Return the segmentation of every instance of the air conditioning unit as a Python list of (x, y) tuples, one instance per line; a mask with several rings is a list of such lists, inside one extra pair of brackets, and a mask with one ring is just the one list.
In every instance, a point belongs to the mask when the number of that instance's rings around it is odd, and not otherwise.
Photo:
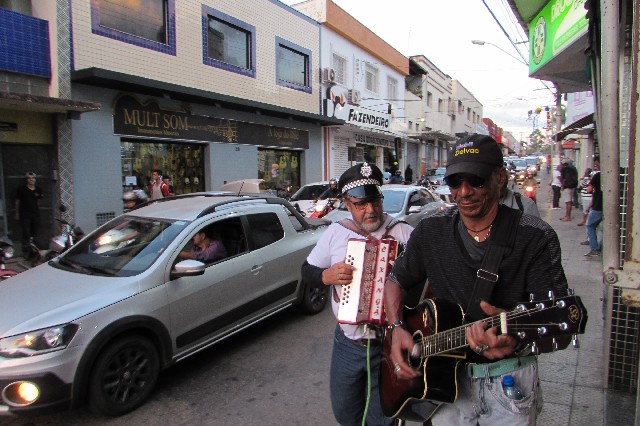
[(322, 82), (328, 83), (332, 83), (335, 82), (335, 70), (331, 68), (324, 68), (322, 71)]
[(351, 89), (352, 90), (348, 90), (347, 96), (347, 100), (349, 103), (358, 104), (361, 98), (360, 94), (360, 91)]

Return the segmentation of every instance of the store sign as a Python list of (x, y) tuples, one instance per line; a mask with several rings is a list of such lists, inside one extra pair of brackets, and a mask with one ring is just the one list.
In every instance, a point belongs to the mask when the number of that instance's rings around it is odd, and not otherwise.
[(532, 74), (556, 56), (588, 31), (588, 20), (586, 16), (585, 0), (551, 0), (529, 24), (530, 55), (529, 73)]
[(163, 110), (154, 99), (143, 104), (131, 95), (122, 95), (114, 101), (114, 133), (119, 135), (134, 136), (158, 139), (212, 142), (290, 148), (309, 149), (309, 131), (264, 125), (197, 115), (192, 115), (182, 111)]
[(347, 103), (345, 95), (337, 95), (330, 91), (330, 98), (324, 99), (324, 111), (326, 116), (333, 117), (344, 120), (345, 122), (359, 127), (379, 130), (389, 132), (391, 118), (390, 114), (368, 109)]
[(355, 141), (362, 144), (379, 146), (387, 148), (395, 148), (394, 139), (387, 139), (371, 135), (367, 135), (363, 134), (355, 133), (354, 136)]

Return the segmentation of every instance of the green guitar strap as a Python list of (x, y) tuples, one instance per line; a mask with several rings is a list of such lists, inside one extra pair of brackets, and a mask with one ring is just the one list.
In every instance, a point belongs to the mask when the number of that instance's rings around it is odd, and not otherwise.
[(492, 227), (492, 235), (480, 267), (477, 272), (473, 292), (466, 311), (465, 310), (464, 322), (469, 323), (487, 317), (480, 307), (480, 300), (490, 301), (494, 286), (499, 279), (498, 273), (500, 264), (505, 253), (509, 251), (514, 244), (519, 221), (522, 215), (520, 210), (512, 209), (501, 205)]

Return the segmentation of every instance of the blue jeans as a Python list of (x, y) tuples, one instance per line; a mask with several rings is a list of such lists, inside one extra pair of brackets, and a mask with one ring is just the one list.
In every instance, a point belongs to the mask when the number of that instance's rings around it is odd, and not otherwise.
[[(358, 345), (346, 338), (338, 324), (335, 333), (330, 372), (330, 383), (331, 401), (334, 415), (339, 424), (345, 426), (361, 426), (364, 411), (367, 399), (367, 347)], [(370, 426), (391, 426), (395, 421), (383, 416), (380, 402), (379, 383), (379, 369), (381, 357), (381, 345), (370, 345), (370, 397), (366, 418), (366, 424)]]
[(589, 213), (587, 220), (586, 226), (586, 230), (589, 242), (589, 245), (592, 252), (600, 252), (602, 248), (597, 239), (597, 228), (603, 218), (603, 212), (591, 209)]
[(539, 385), (537, 362), (528, 366), (510, 373), (524, 394), (524, 398), (516, 401), (509, 399), (504, 393), (501, 381), (503, 376), (481, 378), (477, 379), (470, 378), (463, 372), (459, 373), (457, 382), (458, 390), (458, 398), (454, 404), (444, 404), (439, 408), (431, 419), (433, 426), (528, 426), (535, 425), (537, 416), (543, 407), (542, 390)]

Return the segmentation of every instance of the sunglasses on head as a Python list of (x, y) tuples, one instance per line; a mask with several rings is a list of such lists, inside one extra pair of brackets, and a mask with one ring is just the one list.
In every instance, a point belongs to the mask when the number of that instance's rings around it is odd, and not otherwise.
[(467, 182), (471, 186), (475, 188), (480, 188), (484, 186), (486, 179), (472, 174), (457, 173), (449, 176), (445, 178), (445, 181), (450, 188), (456, 189), (461, 186), (463, 181)]

